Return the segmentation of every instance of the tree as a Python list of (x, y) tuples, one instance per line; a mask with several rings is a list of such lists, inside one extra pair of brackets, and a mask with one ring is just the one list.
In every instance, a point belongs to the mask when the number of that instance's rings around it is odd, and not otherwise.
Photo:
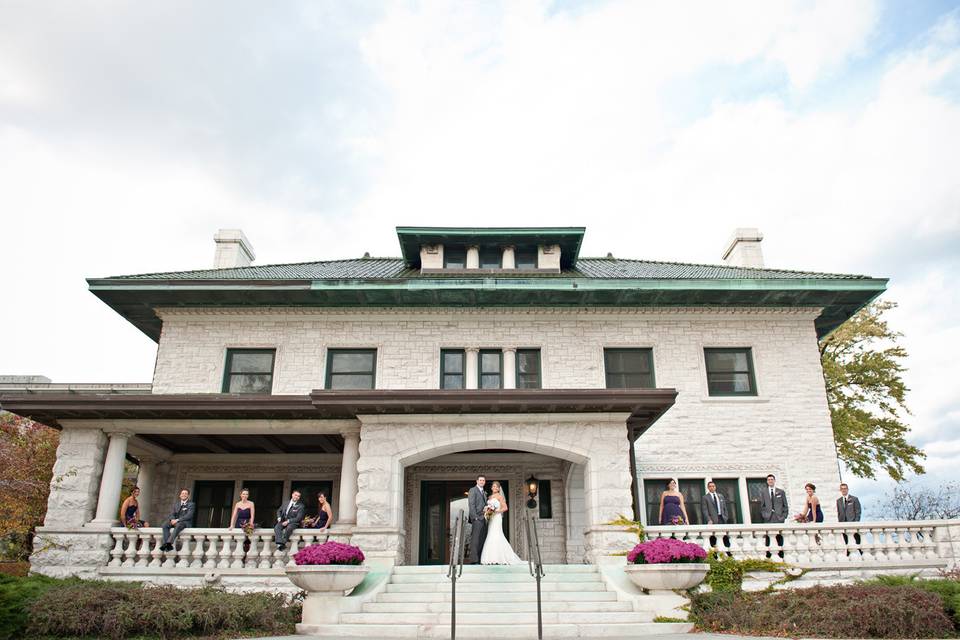
[(839, 457), (856, 476), (874, 479), (878, 470), (884, 471), (899, 483), (907, 472), (925, 473), (921, 463), (925, 453), (905, 440), (910, 428), (903, 422), (903, 414), (910, 414), (905, 402), (907, 389), (900, 375), (905, 369), (901, 362), (908, 356), (906, 350), (897, 343), (902, 334), (891, 330), (882, 315), (897, 306), (895, 302), (875, 302), (865, 307), (820, 342), (820, 352), (835, 441)]
[(60, 433), (44, 425), (8, 412), (0, 411), (0, 539), (4, 544), (5, 555), (12, 555), (20, 559), (29, 554), (34, 529), (43, 523)]
[(908, 483), (901, 483), (896, 486), (881, 506), (882, 513), (885, 517), (898, 520), (913, 520), (946, 519), (960, 518), (960, 484), (950, 483), (940, 485), (936, 488), (916, 485)]

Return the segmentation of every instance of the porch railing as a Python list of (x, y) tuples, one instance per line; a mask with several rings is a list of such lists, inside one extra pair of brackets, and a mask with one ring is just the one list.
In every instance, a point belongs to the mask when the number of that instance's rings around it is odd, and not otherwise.
[(648, 538), (673, 537), (697, 544), (708, 550), (714, 548), (737, 559), (756, 558), (771, 558), (800, 566), (821, 567), (912, 565), (917, 566), (948, 566), (957, 562), (960, 549), (960, 520), (947, 521), (889, 521), (879, 522), (796, 524), (651, 526), (645, 529)]
[(273, 529), (257, 529), (249, 537), (240, 530), (189, 528), (183, 530), (173, 551), (161, 552), (162, 529), (150, 527), (137, 529), (113, 528), (110, 533), (113, 541), (108, 568), (220, 570), (282, 570), (284, 566), (294, 564), (292, 556), (306, 545), (329, 540), (349, 542), (350, 532), (322, 532), (312, 529), (296, 529), (291, 535), (285, 551), (276, 549)]

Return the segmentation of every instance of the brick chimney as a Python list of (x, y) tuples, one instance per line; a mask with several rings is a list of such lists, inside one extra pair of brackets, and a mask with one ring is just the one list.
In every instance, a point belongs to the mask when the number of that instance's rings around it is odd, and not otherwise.
[(214, 264), (214, 269), (223, 269), (249, 266), (255, 258), (252, 246), (241, 229), (219, 229), (214, 238), (216, 245)]
[(724, 263), (730, 266), (753, 268), (763, 268), (764, 264), (761, 243), (763, 236), (757, 228), (737, 228), (731, 237), (723, 254), (722, 258)]

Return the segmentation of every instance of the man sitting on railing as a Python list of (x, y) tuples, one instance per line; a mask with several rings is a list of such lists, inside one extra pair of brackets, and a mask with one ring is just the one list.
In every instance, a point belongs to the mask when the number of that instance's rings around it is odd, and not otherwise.
[(275, 526), (275, 540), (278, 550), (284, 550), (292, 532), (301, 526), (305, 513), (305, 508), (302, 502), (300, 501), (301, 495), (300, 491), (294, 490), (291, 495), (291, 499), (280, 507), (277, 512), (277, 523)]
[(192, 526), (195, 512), (195, 502), (189, 501), (190, 491), (184, 487), (180, 492), (178, 500), (162, 526), (162, 538), (161, 551), (172, 551), (174, 547), (173, 544), (183, 529)]

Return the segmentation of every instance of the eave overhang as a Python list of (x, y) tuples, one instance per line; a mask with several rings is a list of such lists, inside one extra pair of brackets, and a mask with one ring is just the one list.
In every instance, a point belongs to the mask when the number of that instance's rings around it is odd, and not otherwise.
[(420, 268), (420, 249), (422, 245), (444, 244), (449, 245), (548, 245), (557, 244), (561, 248), (561, 268), (571, 268), (576, 264), (585, 231), (585, 227), (485, 227), (481, 228), (459, 227), (397, 227), (396, 231), (401, 245), (402, 257), (408, 266)]
[(813, 307), (823, 309), (815, 324), (819, 337), (829, 333), (886, 289), (887, 279), (866, 278), (852, 279), (779, 278), (751, 279), (648, 279), (561, 277), (500, 278), (494, 277), (450, 278), (421, 277), (391, 280), (151, 280), (115, 278), (87, 280), (92, 293), (158, 343), (163, 322), (155, 311), (159, 307), (402, 307)]
[(366, 415), (578, 413), (624, 413), (630, 415), (625, 422), (632, 427), (646, 429), (674, 404), (677, 393), (675, 389), (534, 389), (512, 390), (316, 390), (307, 395), (179, 394), (8, 394), (0, 395), (0, 402), (4, 409), (53, 427), (60, 427), (60, 420), (81, 419), (344, 419)]

